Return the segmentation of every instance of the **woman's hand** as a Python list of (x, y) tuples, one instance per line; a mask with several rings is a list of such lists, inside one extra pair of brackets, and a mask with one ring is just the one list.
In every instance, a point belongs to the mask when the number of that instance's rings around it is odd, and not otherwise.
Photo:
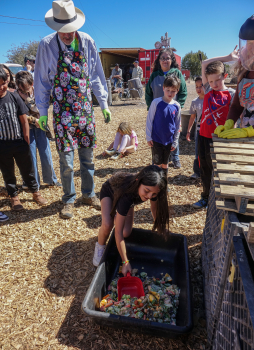
[(171, 147), (171, 152), (173, 152), (176, 148), (172, 146)]
[(123, 264), (122, 267), (122, 273), (125, 277), (128, 271), (129, 272), (130, 272), (131, 274), (132, 270), (130, 263), (128, 262), (127, 264)]
[(237, 46), (239, 45), (236, 45), (234, 49), (230, 54), (231, 61), (237, 61), (239, 58), (239, 48), (237, 51)]
[(153, 141), (151, 140), (152, 141), (147, 141), (147, 144), (150, 146), (148, 147), (153, 147)]
[(123, 154), (127, 151), (125, 147), (120, 153)]

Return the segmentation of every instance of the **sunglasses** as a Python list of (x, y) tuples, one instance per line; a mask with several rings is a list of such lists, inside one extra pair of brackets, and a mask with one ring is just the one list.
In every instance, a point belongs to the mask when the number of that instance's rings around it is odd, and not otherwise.
[(164, 58), (165, 57), (159, 59), (164, 62), (165, 61), (170, 61), (172, 59), (170, 57)]

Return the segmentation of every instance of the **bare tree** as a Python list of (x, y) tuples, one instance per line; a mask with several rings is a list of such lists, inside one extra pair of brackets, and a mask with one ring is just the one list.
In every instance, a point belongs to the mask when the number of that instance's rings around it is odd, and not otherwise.
[(37, 51), (39, 43), (39, 41), (34, 41), (36, 40), (28, 42), (22, 43), (21, 42), (20, 46), (12, 45), (11, 49), (8, 50), (6, 56), (8, 60), (7, 63), (15, 63), (20, 64), (24, 66), (24, 57), (27, 55), (32, 55), (36, 56)]

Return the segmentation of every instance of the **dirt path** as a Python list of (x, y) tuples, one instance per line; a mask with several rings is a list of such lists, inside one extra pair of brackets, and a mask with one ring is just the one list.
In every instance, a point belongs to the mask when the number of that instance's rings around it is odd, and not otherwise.
[[(156, 349), (204, 349), (206, 340), (205, 324), (203, 308), (202, 279), (200, 257), (202, 234), (206, 212), (192, 209), (191, 204), (200, 197), (201, 188), (198, 182), (190, 179), (194, 157), (194, 143), (180, 140), (180, 156), (182, 168), (178, 170), (169, 169), (169, 182), (171, 191), (168, 196), (172, 206), (170, 224), (172, 232), (187, 235), (191, 269), (195, 327), (192, 333), (175, 340), (170, 340), (134, 334), (108, 328), (101, 328), (90, 321), (81, 311), (81, 304), (94, 273), (92, 262), (93, 250), (101, 220), (100, 212), (96, 210), (82, 205), (80, 200), (81, 194), (80, 188), (81, 184), (78, 158), (76, 152), (74, 161), (75, 181), (77, 196), (73, 219), (69, 221), (62, 220), (59, 216), (61, 205), (62, 188), (43, 187), (41, 191), (50, 204), (42, 208), (33, 202), (31, 193), (21, 191), (20, 198), (26, 210), (21, 213), (13, 213), (10, 209), (8, 197), (0, 197), (0, 207), (11, 219), (0, 225), (0, 245), (1, 249), (0, 262), (1, 266), (0, 275), (0, 322), (1, 326), (0, 343), (2, 350), (13, 349), (21, 350), (42, 349), (48, 350), (69, 349), (95, 350), (104, 349), (135, 350)], [(120, 101), (111, 106), (112, 121), (108, 126), (104, 122), (100, 109), (95, 107), (97, 125), (98, 147), (94, 152), (95, 170), (95, 187), (97, 194), (105, 180), (118, 170), (138, 171), (142, 167), (151, 163), (151, 154), (145, 140), (146, 107), (143, 100), (131, 100), (124, 102)], [(114, 162), (108, 158), (101, 157), (101, 153), (114, 137), (119, 121), (129, 120), (137, 133), (139, 141), (138, 151), (134, 154)], [(152, 218), (148, 204), (145, 203), (136, 207), (134, 222), (135, 227), (152, 229)], [(54, 143), (50, 143), (56, 173), (60, 181), (58, 156)], [(195, 97), (194, 83), (187, 84), (189, 94), (185, 109), (189, 108), (190, 101)], [(17, 171), (18, 184), (21, 184), (21, 179)], [(3, 187), (3, 180), (0, 176), (0, 183)]]

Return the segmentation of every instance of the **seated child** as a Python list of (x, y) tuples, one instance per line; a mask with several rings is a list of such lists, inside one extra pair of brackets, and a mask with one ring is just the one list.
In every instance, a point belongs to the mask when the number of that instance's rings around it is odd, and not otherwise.
[(0, 67), (0, 150), (0, 167), (7, 190), (8, 194), (11, 198), (11, 205), (13, 210), (22, 210), (23, 208), (18, 197), (18, 189), (16, 183), (14, 160), (15, 160), (20, 172), (28, 187), (33, 194), (33, 200), (40, 205), (44, 205), (48, 202), (43, 198), (38, 190), (38, 186), (35, 178), (29, 145), (29, 127), (26, 114), (27, 114), (27, 107), (18, 95), (7, 90), (8, 88), (8, 78), (4, 69)]
[[(41, 130), (38, 123), (40, 116), (34, 100), (34, 96), (33, 77), (30, 72), (25, 71), (21, 71), (16, 74), (15, 79), (18, 90), (17, 90), (20, 97), (22, 98), (29, 110), (28, 122), (30, 127), (30, 148), (32, 159), (36, 180), (40, 188), (40, 178), (37, 165), (37, 148), (40, 156), (43, 179), (43, 182), (52, 186), (61, 186), (57, 179), (53, 166), (51, 151), (49, 141), (46, 135), (45, 131)], [(26, 189), (26, 184), (24, 183), (22, 188)]]
[(115, 135), (115, 140), (111, 143), (107, 150), (106, 149), (103, 153), (104, 156), (106, 154), (111, 155), (111, 159), (116, 160), (124, 154), (127, 154), (135, 152), (137, 150), (138, 142), (137, 136), (134, 130), (133, 130), (128, 122), (121, 122), (117, 130), (116, 137)]
[(154, 225), (153, 229), (156, 230), (165, 237), (168, 235), (169, 213), (166, 188), (167, 188), (167, 181), (164, 171), (157, 166), (151, 165), (144, 168), (137, 174), (121, 172), (115, 174), (103, 184), (100, 193), (102, 220), (102, 224), (99, 230), (98, 237), (98, 242), (96, 242), (95, 250), (93, 260), (93, 265), (98, 266), (106, 246), (106, 242), (115, 223), (115, 238), (118, 250), (122, 260), (122, 272), (125, 276), (129, 271), (131, 274), (131, 266), (127, 254), (125, 242), (124, 238), (128, 237), (131, 234), (134, 220), (134, 206), (150, 200), (151, 211), (154, 221)]
[(200, 200), (192, 205), (196, 209), (206, 208), (208, 201), (211, 180), (213, 169), (210, 151), (210, 144), (212, 141), (212, 135), (217, 127), (225, 123), (231, 103), (235, 94), (235, 90), (231, 88), (227, 88), (224, 83), (225, 79), (227, 76), (223, 62), (228, 62), (233, 60), (236, 52), (235, 49), (232, 53), (226, 56), (208, 59), (202, 62), (202, 81), (206, 92), (204, 99), (202, 116), (200, 124), (200, 129), (198, 143), (198, 152), (200, 164), (200, 172), (203, 189)]
[(191, 130), (195, 120), (196, 120), (195, 141), (195, 161), (194, 159), (193, 169), (194, 173), (190, 176), (191, 178), (196, 179), (200, 178), (200, 173), (198, 155), (198, 138), (202, 113), (204, 96), (204, 90), (202, 82), (202, 78), (199, 76), (195, 78), (195, 83), (196, 91), (198, 95), (198, 97), (194, 99), (191, 103), (190, 110), (191, 115), (188, 126), (187, 130), (187, 134), (186, 137), (187, 141), (190, 141), (190, 136)]
[(166, 77), (163, 84), (163, 91), (164, 95), (163, 97), (155, 98), (152, 102), (148, 112), (146, 124), (146, 139), (148, 144), (152, 149), (152, 158), (153, 164), (157, 165), (162, 168), (167, 176), (170, 153), (176, 149), (179, 139), (179, 132), (181, 121), (181, 109), (180, 104), (176, 101), (174, 99), (179, 90), (181, 82), (179, 78), (173, 75)]

